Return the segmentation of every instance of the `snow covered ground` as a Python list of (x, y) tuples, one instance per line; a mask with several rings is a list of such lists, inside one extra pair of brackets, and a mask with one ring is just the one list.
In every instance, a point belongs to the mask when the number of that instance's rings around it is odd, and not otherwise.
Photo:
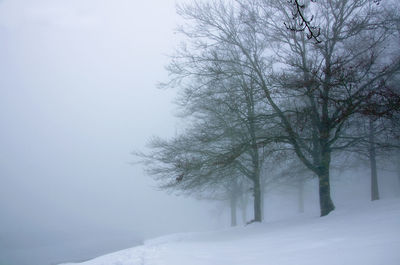
[(400, 265), (400, 199), (393, 199), (367, 203), (355, 207), (336, 210), (328, 216), (322, 218), (315, 216), (301, 216), (281, 221), (271, 222), (204, 233), (190, 233), (170, 235), (146, 241), (144, 245), (106, 255), (80, 264), (81, 265), (237, 265), (348, 265)]

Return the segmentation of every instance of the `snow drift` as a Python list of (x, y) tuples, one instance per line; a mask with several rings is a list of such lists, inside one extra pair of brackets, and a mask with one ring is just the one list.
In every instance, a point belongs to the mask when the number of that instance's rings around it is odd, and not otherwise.
[(124, 250), (81, 263), (80, 265), (213, 265), (221, 264), (238, 265), (340, 265), (352, 264), (373, 265), (400, 265), (400, 199), (367, 203), (356, 208), (340, 209), (325, 217), (309, 216), (302, 216), (282, 221), (258, 224), (204, 233), (190, 233), (170, 235), (146, 241), (144, 245)]

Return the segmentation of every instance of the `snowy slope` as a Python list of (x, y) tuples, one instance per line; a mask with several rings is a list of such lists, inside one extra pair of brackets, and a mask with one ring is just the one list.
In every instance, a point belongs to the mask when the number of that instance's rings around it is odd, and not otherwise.
[(144, 245), (103, 256), (80, 264), (81, 265), (198, 265), (262, 265), (351, 265), (400, 265), (400, 199), (368, 203), (353, 209), (349, 208), (338, 210), (323, 218), (317, 217), (304, 216), (283, 221), (259, 224), (213, 232), (203, 233), (175, 234), (146, 241)]

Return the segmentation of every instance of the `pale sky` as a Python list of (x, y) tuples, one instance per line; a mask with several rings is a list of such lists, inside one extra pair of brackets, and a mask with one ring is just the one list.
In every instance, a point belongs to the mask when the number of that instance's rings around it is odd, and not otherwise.
[[(211, 228), (216, 225), (209, 220), (210, 211), (202, 203), (167, 195), (154, 189), (154, 183), (144, 173), (141, 166), (128, 164), (136, 159), (130, 153), (136, 150), (142, 150), (151, 136), (172, 136), (181, 124), (173, 117), (175, 92), (156, 89), (157, 82), (164, 81), (167, 76), (164, 67), (168, 61), (167, 54), (171, 54), (178, 41), (174, 31), (179, 19), (175, 13), (175, 1), (97, 0), (1, 0), (0, 5), (0, 214), (0, 265), (45, 264), (51, 255), (43, 257), (43, 248), (60, 246), (69, 242), (99, 241), (108, 236), (149, 237), (172, 232)], [(69, 245), (61, 248), (58, 258), (68, 251)]]

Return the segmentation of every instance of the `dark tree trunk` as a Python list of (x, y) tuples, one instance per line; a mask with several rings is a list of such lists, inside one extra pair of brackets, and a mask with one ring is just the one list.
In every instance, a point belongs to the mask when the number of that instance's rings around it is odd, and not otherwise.
[(327, 113), (328, 113), (328, 105), (326, 102), (323, 106), (323, 115), (322, 130), (318, 145), (317, 145), (320, 156), (316, 157), (315, 161), (318, 161), (318, 170), (316, 170), (319, 182), (319, 191), (320, 213), (321, 217), (327, 215), (336, 208), (335, 207), (331, 198), (330, 183), (330, 172), (331, 154), (331, 150), (329, 144), (328, 145), (329, 139), (329, 121)]
[(262, 221), (261, 202), (261, 194), (260, 179), (260, 175), (258, 171), (255, 175), (254, 184), (254, 222), (260, 222)]
[(373, 155), (370, 149), (370, 158), (371, 176), (371, 201), (378, 200), (380, 199), (379, 190), (378, 180), (376, 164), (376, 159), (374, 153)]
[(321, 217), (324, 216), (328, 215), (329, 213), (335, 209), (335, 207), (331, 198), (330, 185), (330, 155), (329, 151), (324, 151), (326, 152), (323, 152), (321, 164), (320, 169), (318, 176), (319, 182), (319, 195), (320, 209)]
[(252, 117), (252, 121), (250, 125), (251, 127), (251, 131), (250, 131), (252, 138), (253, 149), (252, 158), (253, 170), (254, 174), (252, 180), (253, 180), (254, 212), (254, 218), (251, 222), (262, 222), (262, 216), (261, 187), (260, 166), (260, 160), (259, 153), (256, 140), (254, 125), (254, 120)]
[(377, 173), (376, 159), (375, 140), (375, 134), (374, 125), (372, 119), (370, 119), (369, 124), (369, 156), (371, 172), (371, 201), (378, 200), (379, 200), (380, 196), (379, 195), (378, 178)]
[(328, 215), (329, 213), (335, 209), (335, 207), (331, 198), (330, 191), (330, 184), (329, 175), (325, 174), (318, 176), (319, 180), (319, 193), (320, 209), (321, 217), (324, 216)]
[(232, 227), (237, 225), (237, 194), (236, 194), (233, 192), (232, 191), (230, 198), (230, 209), (231, 221), (231, 225)]

